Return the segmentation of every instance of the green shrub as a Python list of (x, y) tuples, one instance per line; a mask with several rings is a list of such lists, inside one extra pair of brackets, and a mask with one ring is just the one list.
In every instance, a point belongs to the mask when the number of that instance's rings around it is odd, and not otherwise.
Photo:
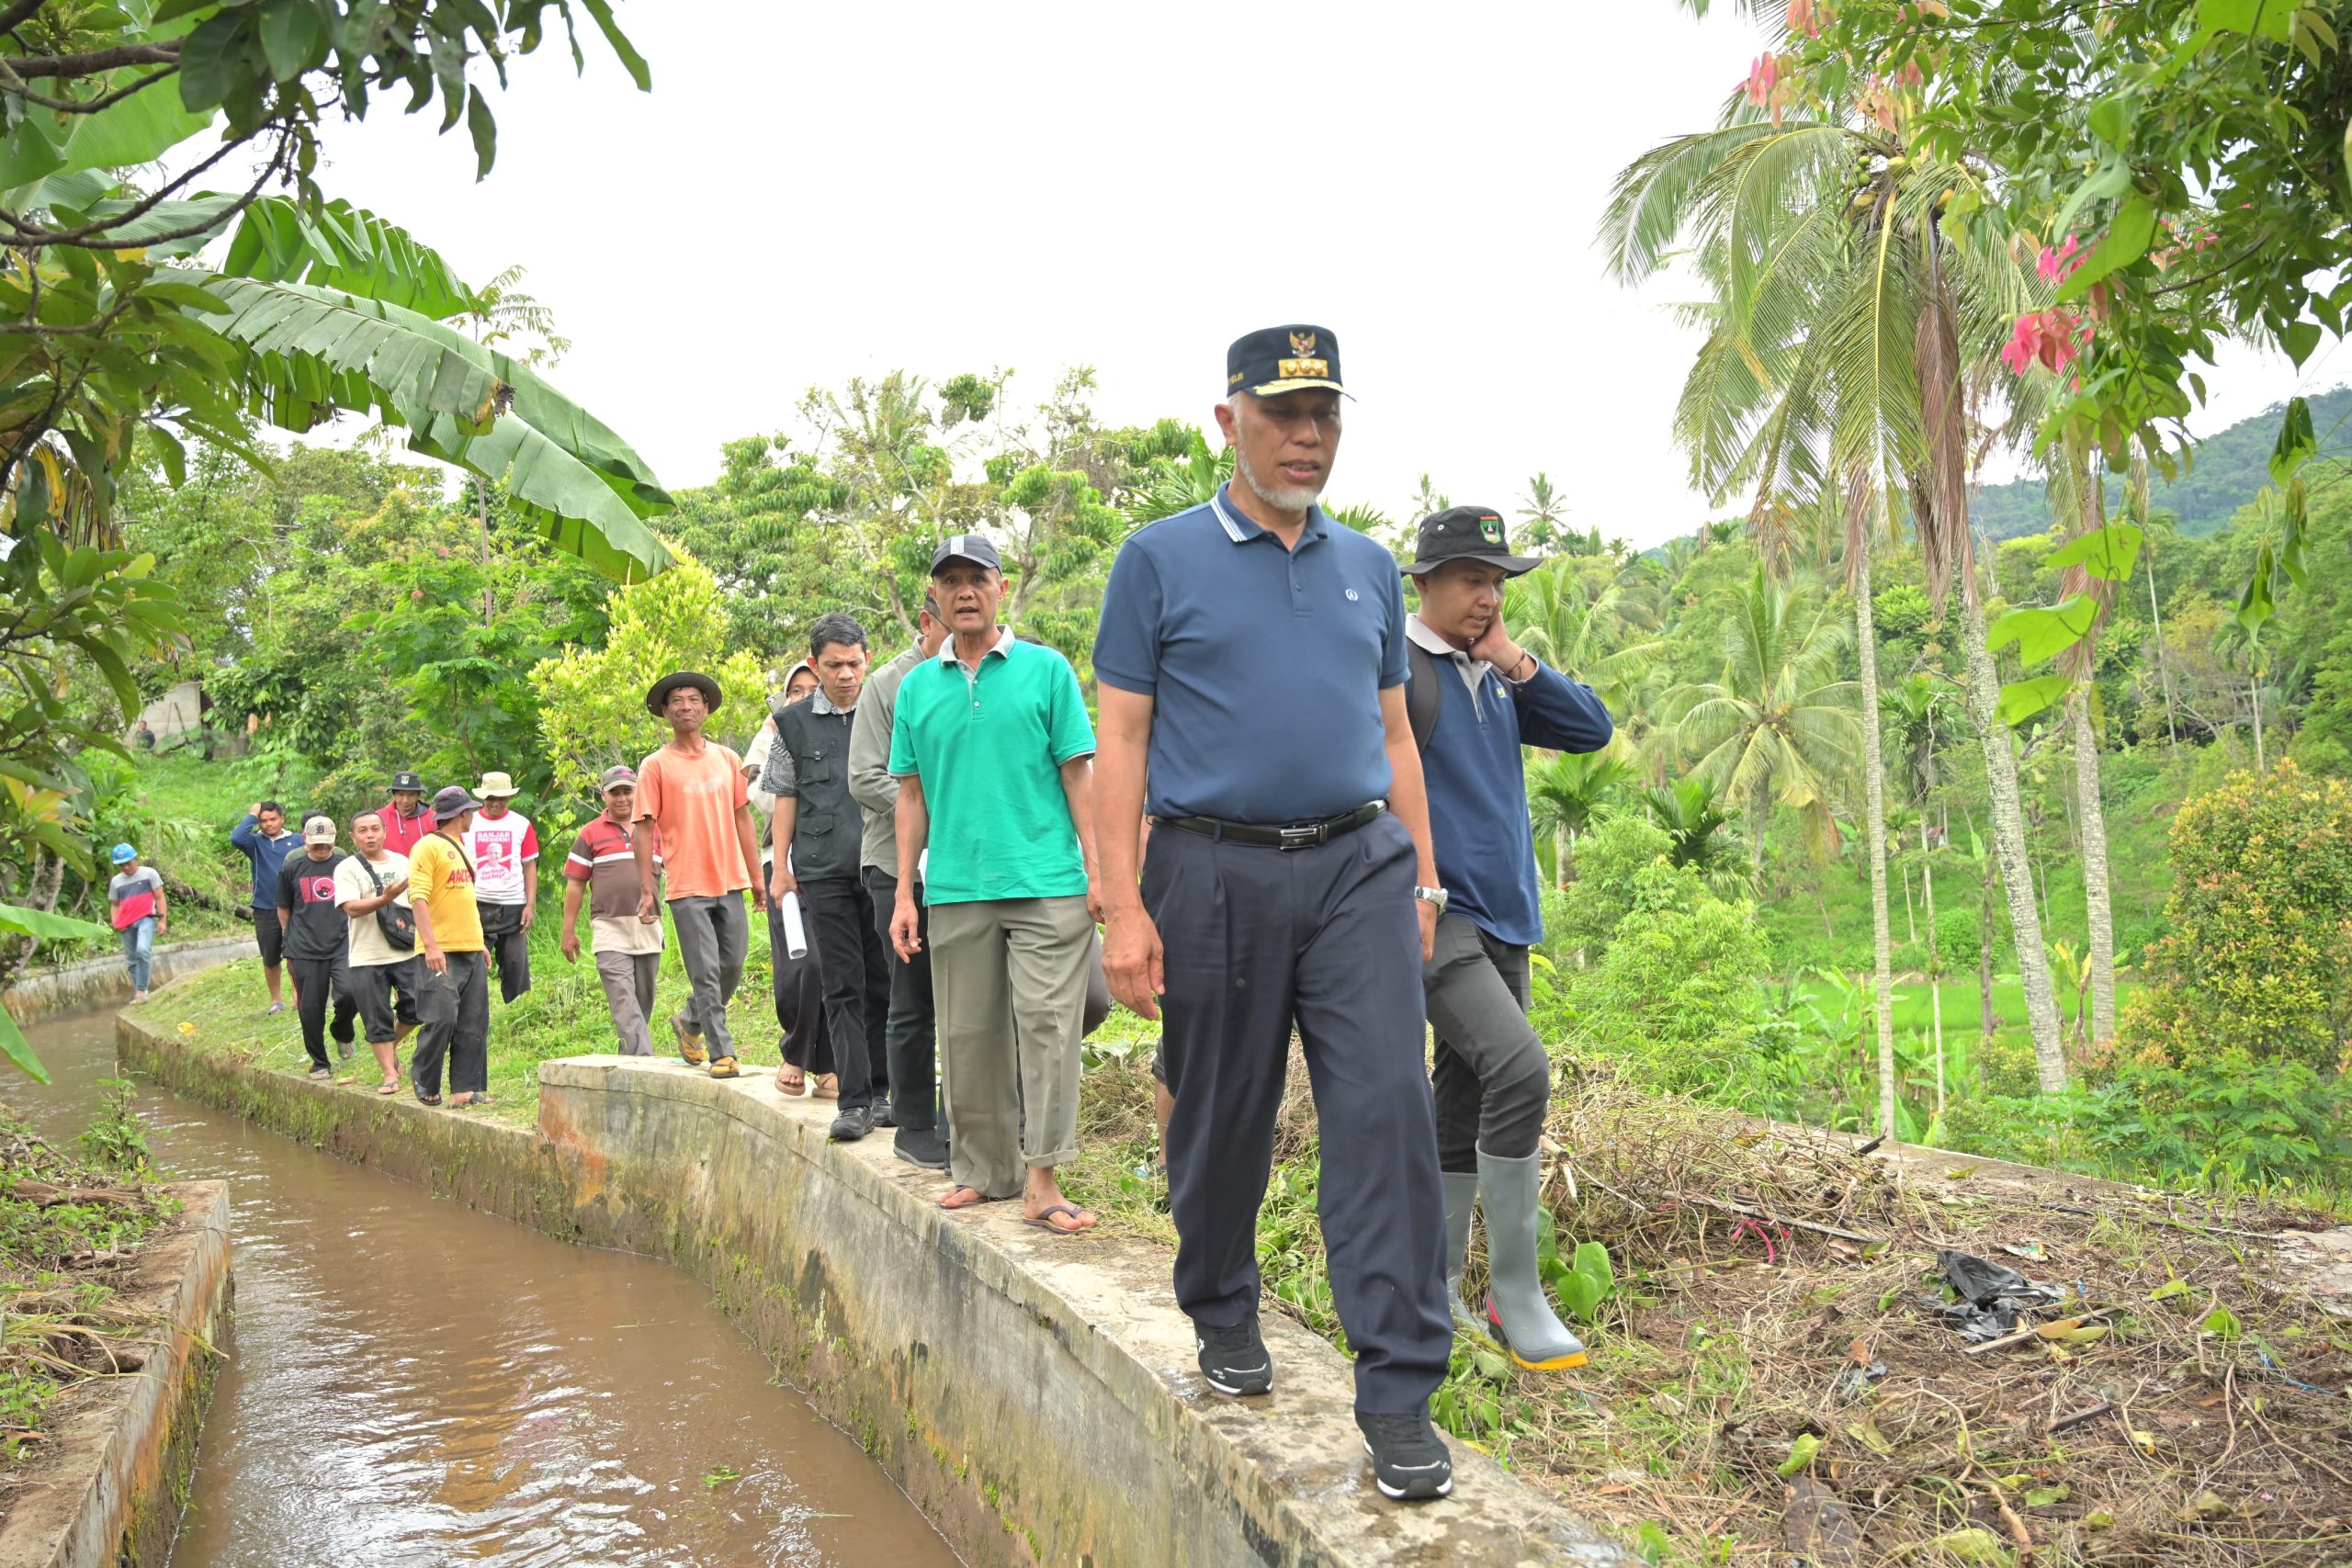
[(1983, 945), (1982, 917), (1973, 899), (1964, 907), (1939, 906), (1936, 918), (1934, 938), (1939, 959), (1948, 972), (1973, 971), (1978, 964)]
[[(1617, 929), (1634, 907), (1636, 878), (1672, 852), (1671, 837), (1643, 816), (1613, 815), (1578, 840), (1575, 855), (1577, 878), (1555, 900), (1547, 899), (1544, 906), (1547, 931), (1546, 946), (1557, 957), (1581, 950), (1589, 963), (1599, 961)], [(1688, 879), (1692, 889), (1700, 886), (1695, 872)]]
[(2320, 1179), (2352, 1158), (2352, 1101), (2340, 1078), (2325, 1077), (2302, 1062), (2224, 1057), (2181, 1067), (2127, 1063), (2110, 1082), (2070, 1097), (2069, 1116), (2094, 1158), (2163, 1180), (2211, 1184), (2224, 1178), (2241, 1183)]
[(2313, 778), (2288, 761), (2267, 775), (2235, 773), (2216, 789), (2184, 803), (2169, 835), (2175, 882), (2166, 904), (2167, 934), (2150, 943), (2141, 965), (2146, 982), (2124, 1008), (2119, 1043), (2124, 1055), (2148, 1066), (2196, 1066), (2238, 1056), (2254, 1063), (2299, 1063), (2322, 1074), (2339, 1072), (2347, 1032), (2352, 1032), (2352, 784)]
[(1566, 989), (1581, 1043), (1630, 1059), (1645, 1083), (1665, 1091), (1688, 1091), (1721, 1083), (1748, 1054), (1765, 1010), (1765, 993), (1757, 982), (1766, 973), (1766, 949), (1748, 902), (1726, 903), (1707, 893), (1693, 872), (1656, 861), (1634, 874), (1632, 908), (1614, 928), (1600, 963), (1571, 979)]

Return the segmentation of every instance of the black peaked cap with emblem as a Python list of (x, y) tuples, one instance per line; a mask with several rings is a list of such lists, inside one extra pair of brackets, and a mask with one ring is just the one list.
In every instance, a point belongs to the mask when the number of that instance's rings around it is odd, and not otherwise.
[(1236, 340), (1228, 348), (1226, 392), (1247, 391), (1261, 397), (1313, 388), (1343, 393), (1337, 338), (1327, 330), (1314, 325), (1295, 324), (1261, 329)]
[(1501, 568), (1509, 577), (1524, 574), (1538, 566), (1541, 558), (1510, 554), (1506, 528), (1499, 513), (1481, 506), (1457, 506), (1430, 515), (1419, 525), (1415, 559), (1400, 569), (1406, 575), (1422, 576), (1451, 560), (1470, 559)]

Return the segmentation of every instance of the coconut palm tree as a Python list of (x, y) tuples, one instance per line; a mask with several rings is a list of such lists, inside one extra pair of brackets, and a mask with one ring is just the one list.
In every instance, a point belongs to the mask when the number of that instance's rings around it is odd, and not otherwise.
[[(1906, 509), (1919, 539), (1934, 599), (1958, 588), (1967, 638), (1971, 706), (1993, 780), (1995, 833), (2019, 945), (2043, 1087), (2063, 1088), (2065, 1064), (2031, 890), (2010, 732), (1997, 718), (1997, 680), (1986, 651), (1965, 512), (1965, 480), (1983, 443), (1972, 444), (1968, 408), (1982, 405), (2008, 323), (2033, 300), (2031, 259), (1942, 218), (1952, 203), (1984, 204), (1984, 175), (1964, 162), (1944, 162), (1908, 138), (1908, 107), (1897, 91), (1873, 82), (1860, 99), (1801, 114), (1736, 103), (1716, 130), (1667, 142), (1621, 173), (1602, 234), (1621, 279), (1639, 283), (1687, 253), (1712, 297), (1683, 313), (1709, 332), (1686, 383), (1676, 423), (1696, 484), (1718, 496), (1752, 491), (1757, 519), (1842, 515), (1862, 682), (1863, 779), (1878, 969), (1883, 1130), (1894, 1102), (1891, 963), (1871, 576), (1873, 551)], [(2040, 389), (2010, 387), (2012, 422), (2028, 424)]]
[[(2110, 881), (2101, 787), (2098, 739), (2091, 716), (2091, 683), (2095, 675), (2097, 636), (2111, 608), (2116, 585), (2077, 567), (2066, 570), (2061, 592), (2089, 596), (2098, 607), (2089, 631), (2062, 656), (2062, 669), (2075, 682), (2066, 702), (2074, 757), (2088, 940), (2085, 959), (2087, 985), (2078, 988), (2078, 998), (2086, 995), (2092, 1040), (2111, 1040), (2115, 1028), (2115, 957)], [(2053, 508), (2070, 535), (2077, 536), (2105, 528), (2105, 479), (2095, 451), (2078, 435), (2062, 443), (2060, 462), (2053, 464), (2051, 489)]]
[(1591, 687), (1621, 725), (1637, 719), (1647, 680), (1666, 643), (1658, 632), (1662, 616), (1659, 598), (1644, 570), (1562, 554), (1506, 584), (1503, 612), (1506, 626), (1522, 648), (1568, 676)]
[(1668, 856), (1672, 864), (1694, 868), (1710, 887), (1725, 896), (1745, 894), (1751, 887), (1747, 878), (1733, 863), (1737, 852), (1723, 833), (1733, 826), (1736, 813), (1726, 809), (1720, 790), (1713, 779), (1694, 776), (1641, 789), (1638, 795), (1642, 809), (1672, 840)]
[(1749, 818), (1752, 867), (1760, 874), (1765, 829), (1775, 804), (1796, 809), (1815, 849), (1826, 850), (1836, 839), (1833, 802), (1837, 780), (1853, 765), (1859, 737), (1859, 686), (1837, 676), (1852, 638), (1841, 621), (1791, 585), (1771, 581), (1759, 565), (1748, 583), (1727, 593), (1724, 664), (1718, 681), (1678, 689), (1668, 699), (1679, 747), (1697, 759), (1691, 771), (1743, 807)]
[(1574, 846), (1610, 796), (1633, 778), (1634, 771), (1628, 750), (1622, 742), (1615, 741), (1593, 753), (1559, 753), (1540, 757), (1527, 765), (1526, 779), (1532, 825), (1535, 832), (1553, 835), (1556, 886), (1566, 886), (1573, 877)]

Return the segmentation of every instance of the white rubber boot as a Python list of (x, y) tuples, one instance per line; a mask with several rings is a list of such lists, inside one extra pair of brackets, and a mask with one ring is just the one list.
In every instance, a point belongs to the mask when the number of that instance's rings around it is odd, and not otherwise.
[(1477, 1154), (1480, 1203), (1486, 1217), (1489, 1281), (1487, 1312), (1489, 1332), (1501, 1340), (1516, 1362), (1532, 1370), (1562, 1370), (1586, 1364), (1587, 1348), (1558, 1318), (1544, 1288), (1537, 1264), (1536, 1213), (1539, 1200), (1540, 1161), (1534, 1155), (1517, 1159), (1498, 1158), (1480, 1149)]

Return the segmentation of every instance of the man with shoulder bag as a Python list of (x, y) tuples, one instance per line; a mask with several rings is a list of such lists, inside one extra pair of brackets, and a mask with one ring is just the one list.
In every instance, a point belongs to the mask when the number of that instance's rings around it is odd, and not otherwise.
[(407, 856), (384, 849), (387, 829), (382, 812), (368, 809), (352, 818), (351, 829), (356, 852), (337, 865), (334, 888), (340, 908), (349, 920), (348, 978), (367, 1040), (383, 1076), (376, 1092), (389, 1096), (400, 1092), (397, 1047), (417, 1025), (422, 964), (416, 951), (416, 928), (408, 896), (410, 867)]

